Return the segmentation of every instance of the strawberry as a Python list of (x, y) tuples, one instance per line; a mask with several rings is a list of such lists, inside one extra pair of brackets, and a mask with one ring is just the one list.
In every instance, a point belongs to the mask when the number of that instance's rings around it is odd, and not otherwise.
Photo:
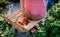
[(23, 25), (24, 25), (23, 22), (19, 21), (18, 24)]
[(24, 17), (23, 22), (26, 26), (29, 22), (30, 21), (26, 18), (25, 19)]
[(18, 22), (18, 24), (24, 25), (23, 26), (28, 24), (29, 22), (30, 21), (26, 18), (24, 18), (24, 19)]

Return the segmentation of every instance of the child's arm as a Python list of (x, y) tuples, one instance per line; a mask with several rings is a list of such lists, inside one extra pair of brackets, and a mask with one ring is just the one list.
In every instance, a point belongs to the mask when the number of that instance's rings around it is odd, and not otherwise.
[(26, 11), (25, 10), (24, 5), (24, 0), (20, 0), (20, 3), (22, 12)]

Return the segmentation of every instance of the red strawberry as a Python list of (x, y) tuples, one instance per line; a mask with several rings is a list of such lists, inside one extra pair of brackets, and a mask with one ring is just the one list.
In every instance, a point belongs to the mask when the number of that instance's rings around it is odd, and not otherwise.
[(18, 24), (23, 25), (24, 25), (23, 22), (19, 21)]
[(25, 19), (24, 17), (23, 22), (26, 26), (29, 22), (30, 21), (26, 18)]

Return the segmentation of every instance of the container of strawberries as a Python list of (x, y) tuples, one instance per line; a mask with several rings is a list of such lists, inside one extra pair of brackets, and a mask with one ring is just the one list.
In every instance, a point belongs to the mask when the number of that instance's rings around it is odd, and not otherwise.
[(29, 30), (33, 27), (36, 25), (34, 24), (36, 24), (40, 21), (34, 21), (30, 18), (24, 16), (24, 13), (21, 12), (21, 10), (18, 10), (10, 14), (5, 16), (11, 24), (11, 25), (17, 29), (18, 31), (25, 32)]

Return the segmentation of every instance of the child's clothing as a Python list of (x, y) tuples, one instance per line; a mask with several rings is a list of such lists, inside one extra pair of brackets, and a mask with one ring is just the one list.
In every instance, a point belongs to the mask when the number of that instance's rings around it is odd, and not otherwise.
[(46, 9), (46, 0), (25, 0), (25, 10), (29, 12), (28, 13), (34, 16), (36, 16), (41, 18), (45, 18), (47, 14)]

